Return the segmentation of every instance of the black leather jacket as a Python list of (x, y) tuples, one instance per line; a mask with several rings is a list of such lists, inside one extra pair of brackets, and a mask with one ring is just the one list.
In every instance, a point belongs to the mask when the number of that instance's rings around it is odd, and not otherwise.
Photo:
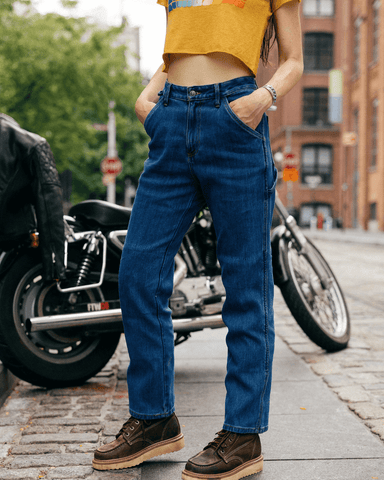
[(10, 250), (29, 235), (29, 233), (37, 228), (39, 232), (40, 245), (43, 267), (43, 276), (45, 281), (64, 278), (64, 234), (62, 192), (59, 178), (54, 158), (49, 145), (45, 139), (37, 135), (22, 129), (12, 118), (0, 113), (0, 250)]

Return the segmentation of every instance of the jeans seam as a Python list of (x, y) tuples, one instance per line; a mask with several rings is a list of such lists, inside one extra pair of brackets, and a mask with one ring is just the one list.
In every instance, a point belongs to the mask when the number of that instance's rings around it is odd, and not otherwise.
[(233, 89), (223, 92), (222, 95), (224, 97), (228, 97), (228, 96), (243, 92), (243, 91), (246, 92), (249, 90), (251, 90), (250, 94), (257, 90), (256, 85), (254, 89), (253, 86), (249, 85), (245, 86), (234, 87)]
[(242, 427), (230, 425), (226, 423), (223, 424), (223, 429), (239, 433), (263, 433), (267, 431), (268, 430), (268, 426), (259, 426), (254, 428), (248, 427)]
[(268, 187), (268, 168), (266, 147), (265, 143), (267, 142), (263, 138), (263, 146), (265, 167), (264, 172), (266, 190), (264, 195), (263, 233), (263, 275), (264, 319), (265, 353), (264, 363), (265, 367), (265, 373), (264, 384), (261, 396), (260, 409), (260, 414), (257, 428), (259, 431), (263, 413), (264, 399), (268, 383), (268, 378), (270, 374), (269, 367), (268, 369), (270, 353), (268, 337), (269, 329), (268, 312), (268, 287), (267, 254), (268, 247), (267, 243), (268, 237), (267, 221), (268, 217), (268, 200), (269, 196)]
[(166, 375), (165, 366), (166, 362), (165, 355), (165, 350), (163, 332), (163, 326), (159, 316), (159, 312), (158, 295), (160, 286), (162, 282), (162, 274), (164, 266), (170, 245), (172, 244), (182, 222), (187, 212), (192, 205), (193, 201), (196, 197), (196, 192), (194, 192), (188, 204), (180, 218), (179, 222), (177, 226), (174, 231), (173, 235), (166, 248), (164, 254), (162, 263), (159, 274), (159, 278), (158, 283), (155, 294), (156, 306), (156, 314), (160, 329), (161, 332), (163, 364), (163, 373), (164, 383), (163, 381), (164, 410), (166, 410), (165, 405), (167, 394), (166, 394), (168, 386), (166, 380)]
[(161, 417), (165, 418), (168, 416), (172, 415), (172, 412), (173, 414), (175, 410), (176, 409), (172, 408), (168, 411), (165, 411), (161, 413), (157, 414), (143, 414), (129, 408), (129, 411), (132, 416), (136, 416), (135, 415), (142, 417)]

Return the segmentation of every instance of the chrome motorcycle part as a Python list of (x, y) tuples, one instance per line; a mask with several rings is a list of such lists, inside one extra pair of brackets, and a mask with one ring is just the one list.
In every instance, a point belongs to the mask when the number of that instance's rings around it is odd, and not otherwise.
[(187, 314), (187, 305), (188, 301), (186, 296), (182, 291), (178, 290), (174, 290), (172, 296), (171, 296), (169, 301), (169, 305), (172, 311), (172, 315), (178, 317), (179, 317), (183, 316)]
[(295, 240), (291, 239), (285, 243), (284, 258), (285, 269), (290, 280), (279, 285), (285, 301), (296, 321), (311, 340), (319, 346), (330, 352), (341, 350), (347, 347), (350, 336), (350, 319), (346, 303), (341, 289), (332, 271), (326, 261), (318, 250), (308, 238), (307, 242), (308, 254), (318, 262), (327, 274), (329, 288), (324, 288), (316, 272), (308, 261), (307, 256), (301, 255), (294, 244)]
[[(26, 319), (33, 316), (43, 317), (47, 315), (54, 318), (55, 314), (74, 311), (76, 307), (67, 301), (69, 295), (60, 293), (56, 287), (56, 283), (47, 284), (43, 282), (39, 255), (28, 252), (17, 259), (8, 273), (0, 283), (0, 299), (2, 307), (2, 315), (0, 325), (0, 359), (18, 377), (35, 385), (50, 387), (60, 387), (81, 384), (101, 370), (115, 351), (120, 338), (120, 333), (109, 333), (98, 336), (89, 336), (79, 329), (48, 330), (34, 333), (27, 330)], [(104, 297), (100, 288), (79, 292), (80, 301), (85, 303), (103, 301)]]
[(295, 240), (295, 247), (301, 255), (304, 255), (318, 277), (324, 289), (327, 289), (331, 287), (330, 282), (333, 280), (329, 278), (327, 271), (323, 267), (322, 263), (318, 261), (317, 257), (312, 255), (305, 236), (297, 224), (293, 216), (289, 214), (276, 192), (275, 207), (287, 230), (285, 233), (288, 239), (291, 235)]
[(127, 232), (127, 230), (116, 230), (118, 231), (113, 231), (108, 234), (108, 239), (110, 239), (113, 244), (120, 250), (122, 251), (124, 246), (124, 243)]
[[(32, 317), (27, 319), (26, 324), (27, 330), (32, 333), (78, 327), (79, 328), (85, 328), (97, 325), (113, 326), (120, 325), (122, 329), (122, 317), (121, 308), (102, 311), (48, 316)], [(219, 328), (224, 326), (221, 315), (208, 315), (200, 317), (174, 319), (173, 324), (175, 333), (179, 332), (196, 331), (202, 330), (205, 328)]]
[[(67, 238), (65, 242), (65, 250), (68, 251), (68, 243), (72, 243), (76, 241), (87, 239), (87, 242), (84, 246), (84, 255), (79, 266), (77, 273), (76, 285), (69, 287), (62, 287), (60, 282), (57, 283), (57, 289), (62, 293), (78, 292), (84, 290), (99, 288), (103, 284), (106, 266), (107, 252), (107, 240), (101, 232), (82, 232), (80, 233), (73, 233), (71, 241)], [(96, 283), (84, 285), (84, 282), (88, 275), (93, 262), (93, 258), (98, 254), (99, 242), (102, 241), (103, 245), (102, 265), (99, 279)], [(68, 254), (66, 253), (65, 258), (67, 267), (67, 260)]]
[(174, 274), (174, 289), (183, 281), (186, 276), (188, 272), (188, 268), (186, 263), (185, 262), (179, 254), (178, 253), (175, 257), (175, 266), (176, 266)]

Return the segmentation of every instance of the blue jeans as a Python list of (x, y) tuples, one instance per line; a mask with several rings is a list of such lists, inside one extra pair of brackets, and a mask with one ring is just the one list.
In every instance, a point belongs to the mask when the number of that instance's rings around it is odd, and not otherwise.
[(226, 293), (222, 314), (228, 330), (226, 341), (228, 349), (224, 429), (240, 433), (260, 433), (268, 429), (272, 361), (274, 348), (273, 283), (270, 231), (275, 198), (277, 171), (272, 158), (269, 136), (268, 119), (265, 113), (255, 131), (244, 123), (230, 109), (229, 102), (253, 92), (257, 87), (254, 78), (246, 76), (221, 83), (194, 87), (183, 87), (167, 82), (158, 102), (145, 119), (144, 126), (150, 138), (148, 158), (145, 162), (132, 212), (120, 266), (119, 285), (124, 327), (130, 360), (127, 376), (130, 414), (139, 419), (154, 419), (168, 416), (174, 412), (174, 337), (170, 310), (168, 304), (173, 288), (174, 259), (185, 233), (199, 210), (207, 203), (212, 215), (217, 239), (217, 252)]

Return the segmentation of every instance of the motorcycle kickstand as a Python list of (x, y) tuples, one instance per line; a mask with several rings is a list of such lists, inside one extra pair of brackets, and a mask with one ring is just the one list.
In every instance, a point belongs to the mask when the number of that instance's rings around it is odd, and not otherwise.
[(176, 346), (181, 344), (188, 340), (191, 336), (191, 334), (189, 333), (184, 334), (182, 333), (177, 333), (176, 336), (176, 340), (175, 338), (174, 345)]

